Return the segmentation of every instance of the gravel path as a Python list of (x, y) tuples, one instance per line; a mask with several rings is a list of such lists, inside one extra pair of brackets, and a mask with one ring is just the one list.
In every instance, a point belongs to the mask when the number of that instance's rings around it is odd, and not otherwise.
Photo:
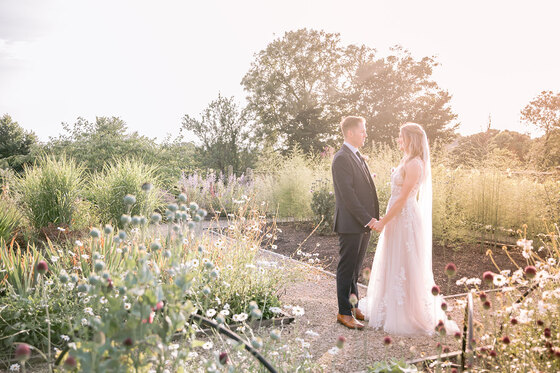
[[(383, 343), (383, 339), (387, 334), (382, 331), (366, 328), (361, 331), (354, 331), (336, 323), (337, 306), (335, 278), (327, 274), (323, 271), (287, 258), (283, 259), (273, 253), (264, 251), (260, 254), (269, 260), (274, 259), (283, 263), (286, 269), (293, 269), (302, 274), (299, 281), (288, 285), (281, 299), (285, 304), (298, 305), (304, 307), (306, 313), (298, 319), (297, 325), (289, 326), (283, 335), (289, 334), (291, 338), (301, 337), (310, 343), (310, 352), (315, 360), (323, 364), (326, 372), (361, 372), (376, 361), (386, 360), (393, 357), (399, 359), (408, 360), (426, 356), (437, 355), (436, 348), (436, 343), (440, 342), (448, 346), (452, 352), (460, 349), (460, 343), (450, 336), (444, 338), (437, 336), (432, 337), (424, 336), (415, 337), (391, 336), (393, 343), (387, 348)], [(346, 343), (341, 351), (333, 356), (328, 351), (335, 346), (339, 336), (346, 337)], [(463, 309), (454, 306), (450, 313), (451, 317), (462, 327)], [(320, 335), (314, 336), (304, 333), (310, 330)], [(455, 301), (448, 301), (453, 306)], [(366, 294), (363, 288), (362, 295)]]

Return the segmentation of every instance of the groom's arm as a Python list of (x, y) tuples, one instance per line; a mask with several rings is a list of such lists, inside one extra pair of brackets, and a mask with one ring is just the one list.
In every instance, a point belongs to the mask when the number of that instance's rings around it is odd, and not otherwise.
[(372, 217), (363, 206), (360, 202), (357, 196), (353, 183), (352, 165), (347, 157), (339, 157), (334, 158), (333, 165), (333, 181), (336, 185), (338, 190), (340, 191), (339, 195), (344, 205), (349, 211), (358, 221), (363, 227), (370, 225)]

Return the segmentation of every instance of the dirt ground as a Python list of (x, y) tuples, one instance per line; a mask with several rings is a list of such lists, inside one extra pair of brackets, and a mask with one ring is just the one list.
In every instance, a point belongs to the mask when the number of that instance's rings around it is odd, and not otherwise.
[[(505, 253), (500, 247), (495, 248), (487, 245), (483, 246), (476, 244), (464, 244), (455, 250), (435, 244), (433, 248), (432, 265), (436, 284), (440, 286), (444, 294), (457, 294), (466, 292), (464, 285), (458, 286), (454, 283), (463, 276), (469, 278), (474, 277), (481, 278), (485, 271), (498, 272), (490, 256), (485, 254), (488, 249), (492, 249), (492, 257), (501, 270), (509, 269), (513, 271), (517, 269)], [(322, 268), (331, 273), (336, 273), (339, 257), (339, 243), (337, 235), (321, 235), (314, 233), (309, 236), (313, 229), (309, 223), (282, 223), (278, 225), (277, 239), (273, 242), (269, 242), (262, 247), (280, 254), (309, 263), (309, 259), (313, 259), (313, 265)], [(364, 260), (362, 269), (371, 268), (375, 252), (375, 242), (373, 238)], [(445, 267), (449, 262), (453, 262), (457, 267), (457, 275), (448, 283), (448, 278), (444, 271)], [(514, 248), (509, 251), (513, 259), (522, 267), (526, 265), (526, 260), (520, 255), (520, 249)], [(312, 256), (298, 255), (298, 250)], [(363, 284), (363, 278), (359, 279)]]

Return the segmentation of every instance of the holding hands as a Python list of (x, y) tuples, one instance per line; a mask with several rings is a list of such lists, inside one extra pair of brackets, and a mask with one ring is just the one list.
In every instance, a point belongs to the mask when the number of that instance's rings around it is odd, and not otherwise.
[(383, 230), (384, 224), (380, 219), (379, 221), (374, 218), (372, 218), (368, 224), (366, 226), (372, 230), (377, 230), (375, 231), (380, 232)]

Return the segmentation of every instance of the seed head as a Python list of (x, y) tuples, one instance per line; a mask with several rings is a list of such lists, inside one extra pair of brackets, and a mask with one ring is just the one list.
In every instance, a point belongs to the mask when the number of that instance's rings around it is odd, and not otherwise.
[(37, 267), (37, 271), (42, 275), (44, 275), (48, 270), (48, 264), (43, 260), (42, 260), (38, 262)]
[(492, 284), (493, 283), (494, 275), (492, 272), (488, 271), (487, 271), (483, 273), (483, 278), (484, 282), (488, 284)]
[(537, 270), (534, 266), (526, 266), (524, 270), (526, 276), (530, 279), (534, 278), (536, 276)]
[(457, 269), (456, 265), (453, 263), (448, 263), (445, 268), (445, 271), (446, 275), (450, 278), (456, 275)]
[(436, 296), (440, 294), (440, 290), (439, 286), (435, 285), (434, 285), (431, 290), (432, 294), (435, 296)]

